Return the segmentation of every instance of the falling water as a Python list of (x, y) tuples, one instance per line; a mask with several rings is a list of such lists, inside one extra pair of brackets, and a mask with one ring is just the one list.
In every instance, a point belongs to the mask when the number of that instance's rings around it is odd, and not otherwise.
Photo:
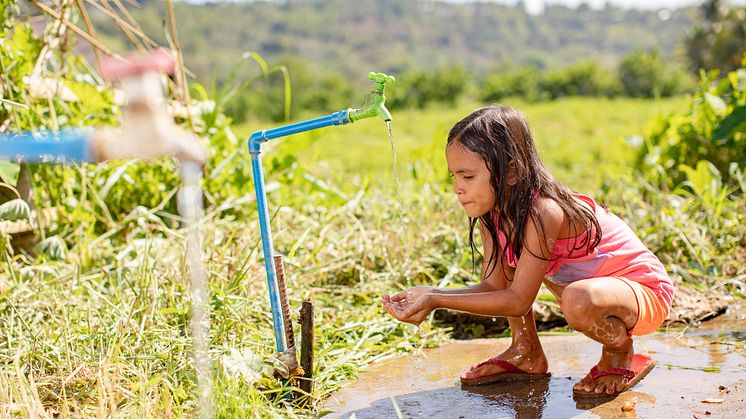
[(200, 185), (202, 170), (198, 164), (191, 162), (181, 162), (182, 187), (178, 194), (178, 206), (181, 216), (185, 220), (187, 229), (186, 246), (186, 260), (190, 274), (192, 295), (192, 313), (190, 325), (192, 340), (192, 348), (197, 378), (197, 406), (200, 418), (204, 419), (213, 417), (212, 406), (212, 386), (210, 374), (210, 365), (208, 352), (209, 344), (210, 317), (208, 299), (208, 292), (206, 286), (206, 275), (201, 256), (201, 247), (202, 243), (198, 222), (203, 212), (202, 193)]
[(406, 226), (407, 221), (406, 216), (406, 211), (401, 194), (400, 187), (400, 182), (396, 155), (391, 121), (386, 121), (388, 133), (390, 140), (392, 159), (393, 171), (395, 182), (395, 190), (397, 197), (399, 209), (399, 218), (400, 222), (398, 234), (402, 239), (405, 250), (404, 273), (407, 287), (411, 287), (412, 285), (410, 273), (410, 253), (409, 244)]
[[(386, 121), (388, 133), (390, 140), (392, 160), (393, 171), (395, 182), (395, 190), (397, 197), (399, 208), (399, 227), (398, 236), (402, 238), (405, 250), (404, 273), (407, 288), (412, 286), (410, 271), (410, 265), (411, 263), (409, 241), (406, 226), (407, 222), (406, 213), (406, 209), (401, 194), (400, 181), (394, 141), (391, 121)], [(414, 367), (417, 374), (421, 374), (422, 370), (420, 364), (423, 358), (422, 345), (422, 338), (419, 326), (414, 326), (414, 333), (407, 333), (409, 341), (413, 342), (414, 350)]]

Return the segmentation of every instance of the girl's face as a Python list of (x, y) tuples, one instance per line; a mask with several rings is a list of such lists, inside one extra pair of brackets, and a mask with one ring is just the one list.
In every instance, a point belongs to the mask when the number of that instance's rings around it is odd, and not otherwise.
[(472, 218), (477, 218), (491, 211), (494, 207), (495, 193), (490, 182), (490, 172), (481, 156), (465, 149), (455, 141), (446, 147), (446, 158), (450, 175), (454, 178), (454, 190), (460, 203), (464, 208), (468, 216)]

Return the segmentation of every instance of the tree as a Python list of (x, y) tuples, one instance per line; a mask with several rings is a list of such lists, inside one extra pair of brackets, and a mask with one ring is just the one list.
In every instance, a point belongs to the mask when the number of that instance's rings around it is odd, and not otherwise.
[(738, 68), (741, 59), (746, 51), (746, 7), (727, 4), (727, 2), (719, 0), (706, 0), (700, 8), (702, 19), (701, 23), (695, 27), (693, 32), (685, 41), (686, 52), (690, 62), (690, 69), (697, 74), (700, 69), (710, 70), (719, 69), (722, 75)]

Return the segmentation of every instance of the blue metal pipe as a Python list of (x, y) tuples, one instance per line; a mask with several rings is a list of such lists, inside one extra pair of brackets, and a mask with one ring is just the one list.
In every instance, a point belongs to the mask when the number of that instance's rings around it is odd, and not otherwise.
[(264, 177), (262, 167), (260, 152), (252, 152), (251, 156), (253, 176), (258, 211), (259, 217), (263, 251), (268, 284), (276, 345), (279, 353), (287, 351), (287, 343), (284, 331), (285, 325), (280, 304), (279, 291), (276, 272), (273, 260), (273, 246), (271, 232), (269, 222), (269, 215), (266, 200), (266, 192), (264, 186)]
[(252, 134), (249, 139), (249, 152), (260, 152), (260, 143), (273, 139), (311, 130), (333, 125), (343, 125), (349, 123), (348, 114), (348, 110), (342, 110), (326, 116), (268, 130), (258, 131)]
[(288, 348), (285, 333), (285, 321), (291, 321), (283, 318), (280, 302), (279, 290), (273, 258), (274, 253), (269, 218), (261, 159), (261, 143), (277, 138), (332, 125), (343, 125), (349, 123), (346, 109), (326, 116), (289, 125), (268, 130), (254, 132), (248, 139), (248, 148), (251, 155), (253, 178), (255, 190), (264, 258), (268, 284), (276, 345), (279, 352), (285, 352)]
[(10, 160), (19, 159), (25, 162), (56, 162), (60, 161), (73, 162), (93, 161), (90, 145), (90, 140), (92, 132), (78, 129), (64, 129), (57, 132), (43, 131), (0, 134), (0, 159), (6, 159)]

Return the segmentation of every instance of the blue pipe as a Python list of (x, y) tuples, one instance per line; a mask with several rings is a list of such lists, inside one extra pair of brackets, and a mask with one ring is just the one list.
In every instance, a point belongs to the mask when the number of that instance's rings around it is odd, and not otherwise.
[(268, 284), (276, 345), (279, 353), (285, 352), (288, 348), (285, 333), (285, 322), (280, 305), (279, 289), (273, 259), (274, 254), (264, 182), (264, 177), (261, 160), (261, 143), (277, 138), (324, 127), (334, 125), (343, 125), (349, 123), (346, 109), (326, 116), (289, 125), (268, 130), (254, 132), (249, 138), (248, 147), (251, 157), (253, 176), (264, 258)]
[(343, 125), (349, 123), (348, 114), (348, 110), (342, 110), (323, 117), (300, 122), (268, 130), (258, 131), (252, 134), (249, 139), (249, 152), (260, 152), (260, 143), (273, 139), (311, 130), (334, 125)]
[(0, 134), (0, 159), (12, 160), (17, 159), (27, 162), (55, 162), (60, 161), (73, 162), (94, 161), (89, 144), (92, 132), (78, 129), (64, 129), (57, 132), (43, 131)]
[(265, 265), (268, 283), (275, 338), (278, 352), (285, 352), (287, 349), (287, 343), (284, 331), (285, 325), (281, 310), (277, 279), (275, 268), (273, 261), (273, 253), (272, 238), (269, 223), (269, 215), (266, 200), (266, 192), (264, 186), (264, 177), (262, 167), (260, 152), (252, 152), (251, 156), (253, 176), (260, 224), (260, 228)]

